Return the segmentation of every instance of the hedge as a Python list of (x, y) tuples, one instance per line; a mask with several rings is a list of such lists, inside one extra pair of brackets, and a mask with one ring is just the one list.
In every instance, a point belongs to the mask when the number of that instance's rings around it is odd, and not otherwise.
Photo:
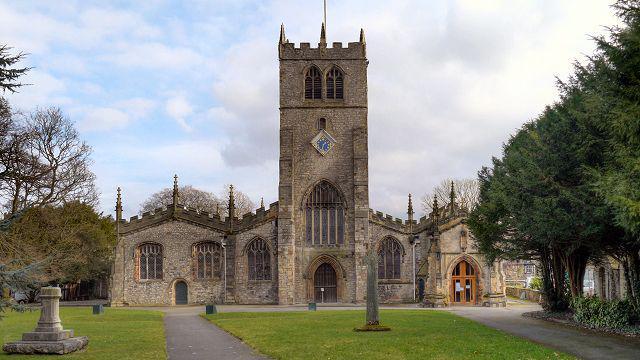
[(574, 317), (575, 321), (594, 328), (624, 329), (633, 323), (635, 316), (633, 306), (629, 300), (603, 300), (594, 296), (592, 297), (579, 297), (572, 299), (571, 306), (574, 312)]

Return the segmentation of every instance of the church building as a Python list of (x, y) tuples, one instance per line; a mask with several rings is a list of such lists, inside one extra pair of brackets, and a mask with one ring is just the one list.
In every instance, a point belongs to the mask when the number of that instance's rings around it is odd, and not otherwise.
[(364, 258), (369, 251), (378, 252), (379, 301), (386, 303), (419, 301), (428, 306), (445, 306), (455, 304), (505, 306), (503, 274), (499, 263), (486, 263), (465, 223), (465, 212), (457, 206), (452, 186), (449, 205), (440, 206), (434, 200), (433, 213), (415, 220), (410, 194), (406, 221), (369, 209), (367, 60), (365, 36), (361, 29), (358, 42), (327, 44), (323, 24), (319, 42), (315, 48), (308, 43), (295, 44), (287, 40), (282, 26), (278, 43), (280, 108), (279, 169), (278, 201), (246, 214), (236, 214), (232, 188), (229, 194), (229, 214), (225, 218), (181, 206), (176, 176), (172, 204), (127, 220), (122, 219), (122, 202), (119, 188), (116, 206), (117, 243), (111, 282), (112, 306), (202, 304), (206, 303), (249, 304), (359, 303), (365, 302), (367, 273)]

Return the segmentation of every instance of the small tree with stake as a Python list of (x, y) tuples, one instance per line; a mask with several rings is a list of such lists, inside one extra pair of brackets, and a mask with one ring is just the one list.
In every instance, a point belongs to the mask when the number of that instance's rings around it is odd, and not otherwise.
[(366, 319), (366, 323), (364, 326), (354, 329), (357, 331), (390, 331), (390, 328), (382, 325), (380, 325), (379, 316), (378, 289), (378, 280), (377, 273), (378, 259), (377, 252), (372, 247), (365, 258), (367, 269), (367, 298)]

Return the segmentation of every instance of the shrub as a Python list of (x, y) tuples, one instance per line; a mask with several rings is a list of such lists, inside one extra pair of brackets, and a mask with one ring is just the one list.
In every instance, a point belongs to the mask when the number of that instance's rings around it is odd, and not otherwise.
[(529, 288), (533, 289), (534, 290), (541, 290), (543, 285), (542, 283), (542, 279), (541, 278), (536, 276), (532, 278), (529, 284)]
[(633, 306), (629, 300), (603, 300), (594, 296), (595, 297), (577, 297), (572, 300), (571, 306), (574, 311), (574, 319), (578, 322), (591, 327), (598, 328), (621, 329), (631, 325), (634, 317)]

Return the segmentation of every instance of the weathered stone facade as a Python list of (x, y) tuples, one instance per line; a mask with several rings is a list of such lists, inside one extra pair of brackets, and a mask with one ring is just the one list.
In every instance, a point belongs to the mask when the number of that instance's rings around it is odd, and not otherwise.
[[(366, 269), (364, 258), (367, 251), (382, 251), (392, 244), (388, 262), (381, 261), (379, 272), (392, 274), (378, 279), (381, 302), (413, 302), (418, 298), (433, 306), (443, 306), (455, 300), (454, 269), (462, 260), (468, 272), (474, 273), (467, 291), (468, 303), (494, 305), (504, 300), (504, 286), (500, 266), (484, 264), (464, 223), (465, 214), (453, 204), (417, 221), (413, 219), (412, 205), (409, 201), (408, 220), (395, 219), (369, 208), (367, 71), (366, 44), (362, 30), (358, 42), (327, 45), (323, 32), (317, 48), (303, 42), (297, 47), (287, 40), (282, 28), (279, 42), (280, 76), (280, 121), (279, 200), (267, 209), (261, 208), (240, 218), (235, 217), (232, 196), (229, 200), (230, 216), (225, 219), (187, 209), (180, 205), (176, 183), (173, 203), (162, 209), (126, 221), (121, 219), (121, 202), (119, 196), (116, 208), (119, 238), (111, 288), (112, 303), (116, 305), (173, 304), (184, 297), (176, 285), (187, 286), (187, 303), (292, 304), (325, 300), (356, 303), (364, 302), (366, 293)], [(162, 273), (154, 272), (155, 279), (140, 280), (141, 244), (159, 244), (162, 249)], [(214, 275), (210, 275), (196, 247), (204, 243), (225, 250)], [(330, 196), (332, 203), (312, 212), (310, 202), (312, 196)], [(261, 245), (260, 256), (255, 258), (256, 243)], [(323, 193), (316, 189), (321, 185), (331, 190)], [(205, 279), (201, 279), (201, 266), (205, 266)], [(322, 136), (324, 142), (312, 143)]]

